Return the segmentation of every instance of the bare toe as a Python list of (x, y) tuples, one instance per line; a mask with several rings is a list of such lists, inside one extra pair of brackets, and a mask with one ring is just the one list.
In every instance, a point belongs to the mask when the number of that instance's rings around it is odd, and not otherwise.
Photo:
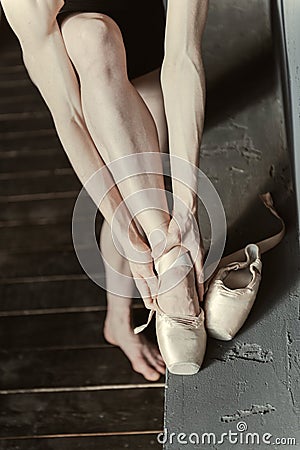
[(164, 362), (157, 357), (158, 353), (153, 349), (148, 347), (148, 348), (145, 349), (145, 356), (149, 362), (160, 374), (164, 375), (165, 373), (165, 366)]
[(152, 381), (156, 381), (160, 378), (161, 374), (154, 369), (154, 368), (150, 366), (142, 356), (141, 356), (132, 361), (132, 366), (134, 371), (143, 375), (147, 380)]
[(165, 365), (157, 347), (156, 347), (143, 336), (134, 334), (130, 321), (130, 314), (128, 314), (127, 319), (124, 320), (124, 315), (120, 321), (118, 314), (110, 314), (105, 323), (104, 332), (106, 340), (114, 345), (119, 346), (131, 363), (134, 370), (144, 376), (147, 381), (157, 381), (165, 372)]

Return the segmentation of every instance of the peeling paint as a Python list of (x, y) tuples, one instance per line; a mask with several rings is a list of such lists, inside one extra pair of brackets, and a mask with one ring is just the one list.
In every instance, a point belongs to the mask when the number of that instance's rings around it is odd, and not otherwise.
[(221, 145), (215, 145), (203, 144), (201, 147), (201, 156), (210, 156), (223, 155), (227, 152), (236, 152), (240, 154), (244, 158), (248, 160), (261, 160), (262, 156), (262, 152), (254, 146), (252, 138), (245, 133), (242, 139), (235, 140), (231, 141), (226, 141)]
[(227, 352), (223, 357), (222, 360), (226, 361), (234, 359), (242, 359), (255, 361), (259, 362), (268, 363), (273, 361), (273, 354), (271, 350), (265, 350), (257, 344), (253, 343), (237, 343), (234, 347)]
[(251, 159), (260, 160), (261, 158), (261, 152), (258, 150), (250, 150), (246, 148), (246, 149), (241, 152), (243, 156), (247, 159)]
[(234, 166), (231, 166), (230, 169), (230, 171), (241, 173), (244, 173), (245, 171), (244, 169), (238, 168)]
[(236, 129), (248, 130), (248, 126), (241, 124), (238, 123), (233, 120), (230, 120), (230, 123), (231, 127), (238, 128)]
[(276, 411), (276, 408), (270, 404), (267, 404), (263, 405), (251, 405), (251, 409), (241, 410), (237, 410), (237, 412), (233, 414), (229, 415), (225, 415), (221, 416), (220, 420), (227, 423), (229, 422), (233, 422), (246, 417), (258, 414), (262, 415)]
[(292, 349), (293, 339), (290, 332), (287, 330), (286, 334), (287, 352), (288, 365), (287, 366), (287, 388), (290, 395), (293, 406), (293, 407), (297, 409), (297, 407), (294, 394), (292, 387), (292, 377), (291, 373), (292, 369), (292, 363), (293, 353)]

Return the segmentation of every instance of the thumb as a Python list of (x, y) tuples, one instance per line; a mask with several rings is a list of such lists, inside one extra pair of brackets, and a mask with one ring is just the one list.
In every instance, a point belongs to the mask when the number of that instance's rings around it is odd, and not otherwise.
[(148, 266), (147, 268), (144, 268), (143, 274), (135, 274), (134, 277), (135, 282), (138, 289), (146, 307), (152, 310), (153, 303), (153, 299), (157, 297), (158, 291), (158, 279), (154, 272), (152, 267)]

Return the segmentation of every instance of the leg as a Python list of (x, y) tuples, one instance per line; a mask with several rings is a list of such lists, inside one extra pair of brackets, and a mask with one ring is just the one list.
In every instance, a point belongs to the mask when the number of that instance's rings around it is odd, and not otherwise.
[[(128, 79), (126, 69), (126, 56), (122, 36), (117, 24), (109, 17), (98, 13), (81, 13), (69, 17), (62, 23), (62, 32), (68, 53), (80, 77), (82, 104), (86, 123), (90, 133), (103, 159), (107, 163), (120, 158), (138, 153), (151, 152), (154, 158), (157, 154), (157, 168), (160, 162), (158, 137), (154, 121), (145, 103), (135, 88)], [(164, 191), (163, 176), (146, 174), (146, 162), (141, 162), (137, 164), (139, 175), (123, 182), (118, 186), (125, 200), (129, 195), (139, 193), (139, 199), (132, 202), (131, 206), (136, 214), (140, 209), (147, 209), (137, 214), (137, 218), (152, 246), (158, 243), (153, 231), (158, 229), (166, 233), (169, 220), (168, 208)], [(122, 164), (123, 175), (127, 175), (129, 168)], [(144, 190), (149, 188), (153, 189), (150, 194)], [(157, 234), (159, 241), (162, 234)], [(111, 168), (113, 175), (117, 178), (115, 174)]]
[[(33, 0), (25, 0), (20, 3), (18, 0), (2, 0), (2, 5), (9, 23), (15, 32), (21, 44), (24, 62), (32, 80), (39, 90), (51, 112), (58, 135), (72, 165), (81, 182), (85, 184), (99, 169), (105, 169), (101, 179), (87, 186), (89, 194), (107, 221), (111, 224), (117, 208), (122, 205), (123, 216), (119, 216), (113, 223), (118, 239), (126, 250), (126, 254), (132, 254), (132, 246), (127, 245), (133, 240), (135, 249), (141, 251), (140, 255), (147, 255), (147, 264), (137, 264), (130, 261), (130, 266), (144, 300), (150, 303), (152, 289), (156, 289), (152, 262), (149, 257), (150, 250), (142, 238), (133, 221), (127, 229), (128, 223), (131, 219), (128, 208), (124, 207), (124, 202), (119, 190), (116, 185), (97, 149), (86, 126), (82, 108), (79, 84), (67, 52), (66, 47), (56, 21), (56, 15), (63, 4), (63, 0), (47, 0), (40, 2)], [(100, 204), (100, 191), (109, 192)], [(124, 243), (124, 236), (130, 238)]]
[(144, 101), (150, 112), (154, 120), (158, 135), (160, 152), (168, 153), (168, 133), (165, 112), (164, 107), (164, 103), (160, 80), (160, 68), (153, 71), (144, 75), (131, 80), (131, 82), (138, 92)]
[[(127, 79), (125, 54), (119, 29), (113, 21), (105, 15), (90, 14), (77, 14), (66, 19), (62, 25), (62, 33), (68, 53), (80, 77), (82, 103), (86, 123), (101, 156), (108, 162), (113, 159), (144, 150), (149, 151), (159, 152), (158, 134), (156, 128), (151, 112), (154, 116), (157, 106), (153, 100), (146, 105), (136, 88), (154, 100), (157, 96), (162, 103), (161, 92), (151, 88), (151, 74), (145, 83), (140, 78), (131, 83)], [(169, 221), (169, 217), (158, 210), (151, 209), (138, 217), (140, 223), (148, 238), (153, 230), (158, 229), (166, 231)], [(122, 194), (126, 196), (149, 187), (155, 190), (164, 188), (162, 177), (151, 177), (143, 175), (144, 170), (142, 166), (140, 171), (142, 175), (126, 185), (122, 182), (123, 187)], [(188, 282), (186, 279), (176, 290), (178, 294), (173, 296), (179, 301), (174, 301), (174, 309), (178, 311), (177, 303), (182, 303)], [(166, 198), (161, 198), (160, 210), (167, 210)], [(148, 199), (144, 196), (143, 205), (153, 206), (152, 199)], [(180, 305), (184, 312), (193, 312), (193, 306), (185, 310), (185, 305)], [(161, 131), (161, 136), (166, 142), (166, 131)], [(166, 310), (171, 309), (168, 303)], [(149, 243), (155, 245), (153, 241)]]
[[(101, 252), (108, 264), (105, 268), (107, 291), (107, 314), (104, 329), (104, 335), (107, 341), (120, 347), (129, 359), (134, 370), (144, 375), (146, 379), (153, 381), (157, 380), (160, 375), (165, 372), (164, 364), (157, 347), (150, 343), (141, 335), (134, 335), (131, 322), (131, 306), (132, 302), (131, 298), (134, 292), (135, 287), (132, 278), (128, 279), (128, 283), (123, 285), (124, 293), (124, 297), (117, 296), (112, 293), (114, 284), (117, 281), (115, 272), (110, 269), (109, 265), (116, 271), (128, 276), (132, 275), (131, 274), (128, 262), (120, 253), (116, 251), (114, 244), (111, 238), (110, 229), (106, 221), (102, 226), (100, 242)], [(136, 88), (149, 109), (154, 119), (158, 133), (160, 147), (161, 151), (167, 152), (167, 129), (164, 111), (163, 101), (159, 76), (159, 69), (131, 81)]]
[[(68, 53), (79, 75), (81, 88), (81, 97), (86, 124), (101, 156), (107, 162), (127, 156), (139, 153), (150, 152), (160, 158), (158, 135), (153, 118), (147, 106), (133, 85), (128, 79), (126, 68), (126, 56), (121, 33), (115, 22), (107, 16), (96, 13), (81, 13), (69, 17), (62, 23), (62, 33)], [(170, 220), (167, 202), (164, 192), (164, 182), (162, 176), (145, 174), (148, 168), (141, 163), (139, 170), (140, 175), (128, 179), (118, 186), (124, 198), (131, 194), (139, 193), (139, 203), (135, 201), (138, 210), (146, 209), (137, 215), (137, 219), (146, 235), (152, 249), (163, 241), (167, 233)], [(194, 284), (194, 276), (189, 276), (190, 280), (185, 280), (176, 288), (177, 296), (172, 290), (172, 297), (177, 299), (171, 308), (167, 299), (166, 311), (173, 312), (173, 309), (196, 314), (198, 309), (197, 298), (190, 300), (187, 306), (183, 301), (188, 284)], [(172, 246), (180, 245), (180, 234), (174, 234), (175, 238)], [(123, 163), (123, 174), (128, 176), (130, 168)], [(172, 252), (171, 265), (179, 253)], [(145, 189), (151, 189), (151, 196)], [(176, 304), (181, 304), (179, 309)]]

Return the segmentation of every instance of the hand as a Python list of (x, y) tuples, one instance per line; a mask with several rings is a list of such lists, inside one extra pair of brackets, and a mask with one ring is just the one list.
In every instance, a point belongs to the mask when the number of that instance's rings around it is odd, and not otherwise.
[(129, 264), (133, 278), (144, 302), (145, 306), (149, 309), (153, 308), (154, 299), (156, 298), (158, 290), (158, 278), (154, 272), (153, 259), (151, 255), (151, 250), (133, 222), (132, 221), (126, 232), (124, 228), (118, 228), (118, 233), (114, 227), (115, 236), (117, 240), (116, 244), (119, 244), (123, 254), (126, 258)]
[(178, 212), (174, 212), (168, 228), (168, 232), (164, 252), (177, 245), (180, 245), (189, 250), (194, 264), (195, 276), (197, 292), (198, 292), (199, 301), (203, 301), (204, 292), (203, 273), (203, 262), (204, 250), (196, 212), (195, 214), (191, 212), (183, 214)]

